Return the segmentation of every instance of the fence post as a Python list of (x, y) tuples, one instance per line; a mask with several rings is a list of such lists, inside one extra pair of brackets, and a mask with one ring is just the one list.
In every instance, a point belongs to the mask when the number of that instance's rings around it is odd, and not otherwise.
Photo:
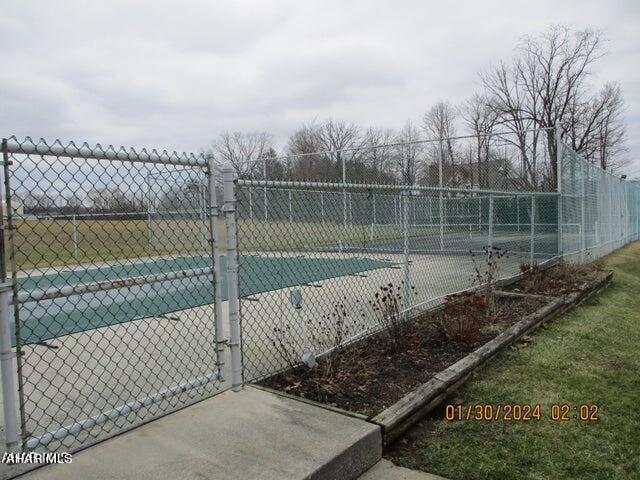
[(556, 186), (558, 195), (557, 206), (557, 244), (558, 256), (563, 257), (563, 215), (562, 182), (563, 160), (563, 152), (560, 132), (560, 128), (556, 124), (555, 129), (556, 157)]
[(149, 180), (149, 175), (145, 178), (145, 182), (147, 187), (147, 193), (146, 197), (147, 205), (147, 233), (148, 247), (150, 248), (153, 242), (152, 219), (152, 212), (151, 199), (152, 197), (151, 184)]
[(376, 198), (374, 193), (372, 200), (373, 214), (373, 223), (376, 224), (377, 222), (376, 202)]
[(640, 238), (640, 191), (636, 190), (634, 190), (634, 195), (636, 199), (636, 217), (635, 236), (636, 240)]
[(494, 203), (494, 199), (492, 195), (489, 195), (489, 199), (488, 220), (488, 246), (490, 250), (493, 246), (493, 225)]
[(216, 354), (216, 363), (219, 381), (224, 381), (224, 358), (226, 341), (224, 335), (224, 325), (222, 311), (222, 277), (219, 247), (220, 243), (219, 234), (219, 211), (217, 199), (217, 193), (215, 173), (216, 164), (212, 155), (208, 160), (207, 178), (208, 182), (209, 234), (209, 242), (213, 265), (213, 279), (212, 283), (214, 295), (214, 312), (215, 332)]
[(438, 157), (438, 164), (439, 186), (439, 212), (440, 234), (440, 250), (443, 251), (444, 249), (444, 235), (443, 216), (444, 212), (443, 203), (443, 149), (442, 141), (441, 138), (439, 142)]
[(587, 173), (587, 165), (583, 162), (581, 162), (582, 167), (581, 170), (581, 233), (581, 263), (584, 263), (586, 251), (586, 196), (585, 185)]
[(324, 201), (324, 196), (322, 190), (320, 193), (320, 197), (321, 217), (321, 222), (323, 226), (325, 223)]
[(147, 214), (147, 226), (148, 242), (148, 246), (151, 247), (153, 242), (152, 233), (152, 225), (151, 212), (148, 207)]
[(73, 256), (77, 261), (78, 255), (77, 231), (76, 215), (75, 212), (72, 216), (72, 230), (73, 252)]
[(395, 195), (393, 197), (394, 215), (394, 221), (397, 223), (399, 223), (397, 219), (401, 218), (400, 217), (398, 214), (397, 203), (397, 199)]
[(609, 206), (609, 239), (610, 245), (607, 247), (610, 249), (613, 242), (614, 234), (614, 202), (613, 187), (613, 183), (610, 176), (607, 179), (608, 190)]
[[(18, 449), (18, 437), (16, 404), (14, 395), (16, 391), (16, 379), (17, 373), (13, 360), (15, 355), (12, 349), (11, 336), (11, 317), (10, 300), (13, 293), (13, 286), (11, 282), (7, 282), (6, 263), (6, 251), (4, 214), (3, 203), (7, 208), (6, 214), (9, 231), (9, 246), (13, 252), (12, 207), (11, 202), (9, 180), (9, 160), (6, 139), (2, 139), (2, 146), (5, 190), (6, 188), (6, 204), (0, 193), (0, 370), (2, 390), (3, 411), (5, 440), (5, 448), (7, 452), (12, 452)], [(11, 281), (15, 281), (15, 275)]]
[(288, 191), (288, 196), (289, 214), (289, 223), (292, 223), (292, 193), (290, 189)]
[[(267, 193), (267, 188), (266, 183), (263, 190), (264, 216), (265, 221), (269, 220), (268, 219)], [(263, 177), (266, 182), (267, 179), (267, 157), (265, 156), (263, 160)]]
[(409, 316), (409, 313), (412, 307), (411, 296), (410, 274), (409, 255), (409, 227), (408, 223), (409, 209), (408, 201), (409, 195), (409, 191), (402, 191), (402, 213), (403, 235), (403, 256), (404, 278), (403, 282), (404, 286), (403, 291), (403, 299), (404, 297), (403, 308), (406, 320)]
[(516, 201), (517, 219), (517, 231), (520, 232), (520, 219), (519, 200), (520, 196), (516, 196)]
[(13, 359), (15, 355), (12, 350), (10, 320), (11, 315), (10, 304), (10, 298), (12, 294), (12, 284), (5, 281), (0, 286), (0, 368), (2, 379), (3, 408), (6, 452), (15, 451), (18, 445), (17, 420), (14, 394), (16, 385), (15, 378), (16, 373), (14, 368)]
[(252, 219), (253, 219), (253, 204), (252, 191), (252, 187), (248, 187), (248, 191), (249, 209), (249, 218)]
[(229, 328), (230, 333), (229, 344), (231, 355), (231, 369), (232, 391), (241, 391), (242, 383), (242, 363), (240, 347), (239, 300), (238, 281), (237, 231), (236, 218), (236, 203), (234, 171), (230, 168), (225, 168), (223, 172), (224, 192), (224, 210), (226, 225), (227, 257), (228, 308)]
[(535, 242), (534, 238), (535, 232), (536, 203), (534, 194), (531, 197), (531, 210), (530, 241), (530, 266), (532, 267), (534, 263), (535, 253), (534, 251), (535, 247)]
[(371, 190), (372, 210), (372, 214), (370, 230), (370, 241), (374, 240), (373, 239), (374, 233), (374, 225), (376, 221), (376, 211), (375, 196)]
[[(208, 185), (206, 185), (204, 181), (199, 181), (198, 186), (199, 200), (198, 198), (199, 210), (200, 230), (202, 237), (201, 241), (205, 252), (209, 241), (207, 222), (208, 208), (208, 200), (207, 191)], [(206, 166), (209, 168), (209, 165)]]
[(343, 226), (346, 227), (347, 223), (347, 203), (346, 180), (346, 164), (344, 156), (342, 154), (342, 172), (343, 194)]

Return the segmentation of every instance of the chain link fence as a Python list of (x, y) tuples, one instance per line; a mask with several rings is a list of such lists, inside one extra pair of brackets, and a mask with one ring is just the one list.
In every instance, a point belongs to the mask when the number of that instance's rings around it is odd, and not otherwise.
[[(522, 263), (542, 263), (558, 255), (557, 194), (544, 192), (524, 193), (486, 190), (472, 193), (455, 190), (415, 186), (409, 188), (374, 185), (368, 186), (238, 180), (236, 184), (239, 285), (243, 356), (245, 380), (256, 380), (298, 364), (307, 350), (317, 355), (383, 328), (384, 319), (380, 317), (377, 298), (391, 290), (403, 313), (415, 314), (438, 304), (447, 295), (473, 286), (477, 267), (482, 269), (487, 246), (507, 253), (500, 261), (500, 274), (505, 277), (517, 274)], [(270, 220), (252, 215), (250, 198), (260, 188), (270, 204)]]
[[(18, 442), (23, 449), (74, 450), (218, 392), (223, 388), (224, 355), (215, 280), (216, 256), (211, 240), (218, 227), (215, 190), (210, 190), (210, 162), (202, 156), (96, 147), (12, 138), (3, 142), (4, 178), (2, 275), (6, 312), (14, 318), (8, 324), (10, 343), (4, 345), (3, 356), (8, 350), (18, 354), (3, 360), (3, 378), (15, 369), (17, 383), (15, 403), (20, 414), (17, 428), (4, 418), (7, 444)], [(12, 386), (3, 383), (4, 403), (9, 406)]]
[[(222, 391), (270, 376), (388, 327), (389, 313), (406, 321), (423, 310), (439, 305), (447, 295), (471, 288), (487, 265), (487, 251), (497, 252), (497, 278), (508, 278), (520, 272), (522, 264), (542, 264), (562, 257), (578, 262), (598, 258), (639, 237), (639, 189), (588, 163), (558, 141), (551, 146), (549, 132), (533, 132), (534, 143), (525, 148), (501, 134), (482, 141), (470, 137), (299, 155), (293, 159), (259, 159), (220, 173), (209, 156), (24, 140), (4, 139), (0, 305), (0, 340), (5, 438), (8, 449), (75, 450)], [(327, 173), (316, 182), (299, 179), (306, 172)], [(558, 154), (557, 179), (548, 162)]]
[(563, 146), (559, 187), (561, 192), (562, 254), (571, 260), (583, 262), (599, 258), (638, 238), (640, 230), (640, 188), (603, 170), (596, 165), (585, 160), (567, 146)]
[[(496, 256), (498, 280), (519, 275), (522, 265), (542, 264), (562, 257), (572, 261), (594, 260), (638, 237), (638, 189), (589, 163), (557, 141), (557, 137), (543, 132), (536, 145), (521, 150), (504, 135), (498, 148), (477, 160), (470, 145), (468, 164), (459, 155), (454, 166), (443, 150), (446, 141), (387, 146), (390, 162), (402, 163), (400, 155), (416, 151), (423, 156), (422, 171), (411, 184), (402, 184), (402, 170), (387, 169), (385, 184), (373, 174), (371, 182), (352, 174), (347, 160), (342, 165), (346, 175), (333, 174), (332, 181), (296, 181), (294, 167), (283, 173), (286, 180), (268, 180), (252, 173), (224, 186), (236, 202), (239, 283), (239, 314), (242, 324), (242, 353), (244, 381), (256, 381), (303, 363), (311, 354), (317, 357), (385, 328), (386, 307), (379, 304), (383, 297), (407, 319), (441, 303), (446, 296), (476, 286), (487, 267), (487, 251), (501, 252)], [(298, 165), (316, 161), (340, 166), (340, 158), (353, 158), (354, 151), (306, 154), (298, 157)], [(559, 181), (554, 179), (549, 140), (558, 156)], [(522, 157), (532, 153), (539, 156), (537, 166), (529, 169)], [(356, 152), (362, 160), (381, 156), (366, 149)], [(296, 158), (283, 158), (283, 164), (295, 165)], [(470, 139), (456, 139), (459, 153), (461, 143)], [(359, 178), (360, 182), (349, 183), (348, 178)]]

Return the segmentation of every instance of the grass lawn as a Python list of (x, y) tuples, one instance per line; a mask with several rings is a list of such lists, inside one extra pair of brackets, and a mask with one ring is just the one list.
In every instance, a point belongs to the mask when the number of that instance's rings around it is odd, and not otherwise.
[[(14, 239), (17, 268), (21, 269), (113, 260), (161, 255), (194, 254), (208, 250), (206, 239), (208, 235), (206, 222), (195, 220), (153, 220), (150, 229), (146, 219), (128, 220), (78, 220), (75, 225), (76, 255), (74, 259), (74, 223), (70, 220), (33, 220), (15, 221)], [(275, 221), (239, 219), (237, 223), (239, 247), (244, 252), (300, 249), (309, 246), (335, 245), (340, 241), (353, 244), (374, 240), (401, 238), (400, 230), (392, 225), (376, 225), (373, 231), (369, 225)], [(220, 221), (220, 249), (226, 248), (224, 223)], [(416, 229), (409, 234), (417, 232), (423, 236), (431, 232), (424, 229)]]
[[(606, 265), (615, 272), (614, 281), (608, 290), (533, 334), (533, 340), (527, 348), (506, 350), (492, 360), (456, 394), (455, 403), (471, 404), (478, 403), (488, 404), (525, 403), (542, 405), (542, 420), (527, 422), (490, 422), (425, 420), (388, 450), (387, 456), (397, 464), (454, 479), (640, 479), (640, 303), (640, 242), (636, 242), (607, 257)], [(574, 419), (562, 422), (550, 420), (550, 405), (563, 403), (578, 406), (582, 404), (598, 404), (600, 420), (593, 422)]]
[[(76, 248), (74, 252), (74, 223), (70, 220), (15, 220), (14, 238), (17, 268), (21, 269), (67, 265), (90, 262), (98, 262), (130, 258), (168, 255), (191, 254), (207, 251), (208, 230), (206, 222), (188, 219), (153, 221), (150, 228), (146, 219), (124, 220), (77, 220), (75, 227)], [(242, 218), (237, 221), (239, 248), (244, 252), (267, 251), (289, 251), (311, 247), (335, 246), (340, 242), (349, 245), (365, 245), (369, 242), (390, 240), (388, 248), (401, 249), (403, 236), (400, 228), (394, 225), (378, 225), (357, 224), (298, 222), (253, 220)], [(439, 235), (439, 227), (409, 227), (410, 242), (431, 235)], [(461, 242), (468, 238), (468, 226), (446, 225), (445, 235), (458, 233)], [(219, 223), (221, 251), (226, 248), (224, 221)], [(506, 233), (515, 233), (512, 228)], [(8, 248), (5, 256), (9, 260)]]

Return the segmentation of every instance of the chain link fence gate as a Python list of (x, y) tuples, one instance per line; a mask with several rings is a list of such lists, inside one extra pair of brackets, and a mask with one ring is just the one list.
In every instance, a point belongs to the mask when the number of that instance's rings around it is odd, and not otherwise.
[[(6, 442), (9, 449), (19, 443), (24, 450), (70, 451), (92, 443), (219, 392), (223, 388), (224, 344), (222, 333), (221, 301), (224, 289), (218, 265), (218, 214), (213, 161), (203, 156), (108, 147), (17, 140), (15, 136), (2, 142), (4, 191), (2, 243), (2, 363)], [(17, 389), (15, 405), (9, 399)], [(15, 410), (20, 413), (17, 424)]]

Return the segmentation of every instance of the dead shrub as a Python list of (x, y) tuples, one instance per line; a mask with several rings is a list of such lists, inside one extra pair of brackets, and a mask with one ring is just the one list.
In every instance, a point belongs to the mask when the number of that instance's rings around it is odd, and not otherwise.
[(474, 253), (470, 251), (474, 269), (473, 283), (478, 286), (476, 292), (481, 295), (486, 303), (485, 311), (487, 319), (491, 320), (495, 314), (495, 297), (496, 283), (498, 279), (500, 260), (508, 254), (499, 247), (487, 246), (482, 248), (484, 253), (481, 262), (477, 261)]
[(543, 269), (537, 264), (530, 265), (527, 263), (520, 264), (520, 270), (523, 274), (523, 277), (516, 290), (528, 293), (548, 295), (556, 296), (578, 291), (582, 288), (587, 281), (592, 278), (595, 274), (603, 269), (603, 265), (601, 261), (597, 261), (584, 264), (576, 264), (560, 260), (557, 264), (549, 268)]
[[(403, 310), (403, 299), (404, 281), (397, 285), (390, 283), (380, 287), (379, 291), (374, 294), (374, 299), (369, 302), (371, 305), (377, 321), (390, 346), (394, 353), (398, 353), (407, 350), (406, 334), (407, 322)], [(411, 286), (409, 295), (415, 291), (415, 287)]]
[(486, 312), (488, 305), (486, 298), (476, 291), (468, 291), (446, 296), (440, 320), (441, 329), (448, 340), (469, 345), (475, 344), (481, 338), (481, 329), (486, 318)]

